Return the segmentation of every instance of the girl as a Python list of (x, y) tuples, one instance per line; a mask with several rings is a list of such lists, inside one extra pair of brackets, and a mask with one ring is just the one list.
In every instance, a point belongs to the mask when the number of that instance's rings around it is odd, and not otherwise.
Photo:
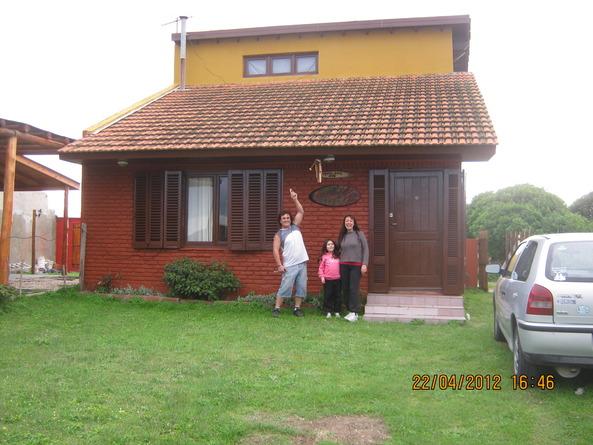
[(318, 274), (324, 286), (324, 296), (323, 309), (326, 314), (326, 318), (331, 318), (333, 311), (336, 318), (340, 318), (341, 303), (340, 300), (341, 287), (340, 272), (340, 262), (338, 253), (336, 247), (336, 243), (330, 239), (326, 239), (321, 249), (321, 252), (318, 258), (319, 265)]

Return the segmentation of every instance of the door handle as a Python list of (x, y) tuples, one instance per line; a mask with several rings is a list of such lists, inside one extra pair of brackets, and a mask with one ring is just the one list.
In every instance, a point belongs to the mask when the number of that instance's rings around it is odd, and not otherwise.
[(395, 222), (391, 223), (392, 226), (396, 226), (397, 224), (397, 222)]

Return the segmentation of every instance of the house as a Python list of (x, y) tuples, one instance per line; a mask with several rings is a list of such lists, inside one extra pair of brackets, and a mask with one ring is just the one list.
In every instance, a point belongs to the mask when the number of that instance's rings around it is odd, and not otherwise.
[[(176, 49), (175, 78), (180, 82), (86, 131), (86, 136), (60, 150), (60, 158), (83, 164), (82, 219), (87, 226), (85, 285), (90, 288), (109, 273), (122, 274), (122, 284), (166, 290), (162, 279), (164, 265), (184, 256), (200, 261), (223, 260), (243, 285), (239, 294), (276, 292), (279, 282), (271, 250), (273, 236), (278, 227), (278, 211), (292, 208), (288, 188), (296, 190), (306, 211), (302, 228), (309, 253), (309, 291), (316, 294), (321, 288), (316, 272), (316, 259), (324, 239), (337, 237), (344, 215), (353, 214), (370, 241), (371, 263), (361, 286), (368, 294), (366, 320), (463, 319), (465, 208), (462, 162), (488, 160), (495, 153), (497, 138), (474, 76), (468, 72), (470, 16), (449, 16), (197, 32), (182, 32), (172, 36)], [(416, 302), (428, 308), (411, 310)]]

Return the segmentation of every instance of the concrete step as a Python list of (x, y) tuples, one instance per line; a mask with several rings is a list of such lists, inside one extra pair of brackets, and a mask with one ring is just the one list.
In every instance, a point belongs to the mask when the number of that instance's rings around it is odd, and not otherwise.
[(391, 321), (402, 322), (410, 322), (414, 320), (423, 320), (427, 323), (447, 323), (451, 321), (465, 322), (465, 313), (462, 296), (448, 296), (431, 293), (406, 292), (405, 293), (368, 294), (363, 320), (377, 322), (387, 322)]

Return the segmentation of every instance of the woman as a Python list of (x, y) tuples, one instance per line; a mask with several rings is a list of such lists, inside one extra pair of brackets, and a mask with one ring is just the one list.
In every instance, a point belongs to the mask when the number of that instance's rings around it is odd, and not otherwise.
[(343, 299), (349, 314), (344, 317), (347, 321), (352, 322), (358, 321), (358, 313), (360, 309), (360, 301), (359, 297), (360, 289), (360, 282), (362, 274), (367, 272), (367, 268), (369, 259), (369, 252), (368, 243), (365, 234), (359, 229), (354, 215), (345, 215), (339, 236), (338, 243), (340, 250), (340, 273), (342, 284)]

